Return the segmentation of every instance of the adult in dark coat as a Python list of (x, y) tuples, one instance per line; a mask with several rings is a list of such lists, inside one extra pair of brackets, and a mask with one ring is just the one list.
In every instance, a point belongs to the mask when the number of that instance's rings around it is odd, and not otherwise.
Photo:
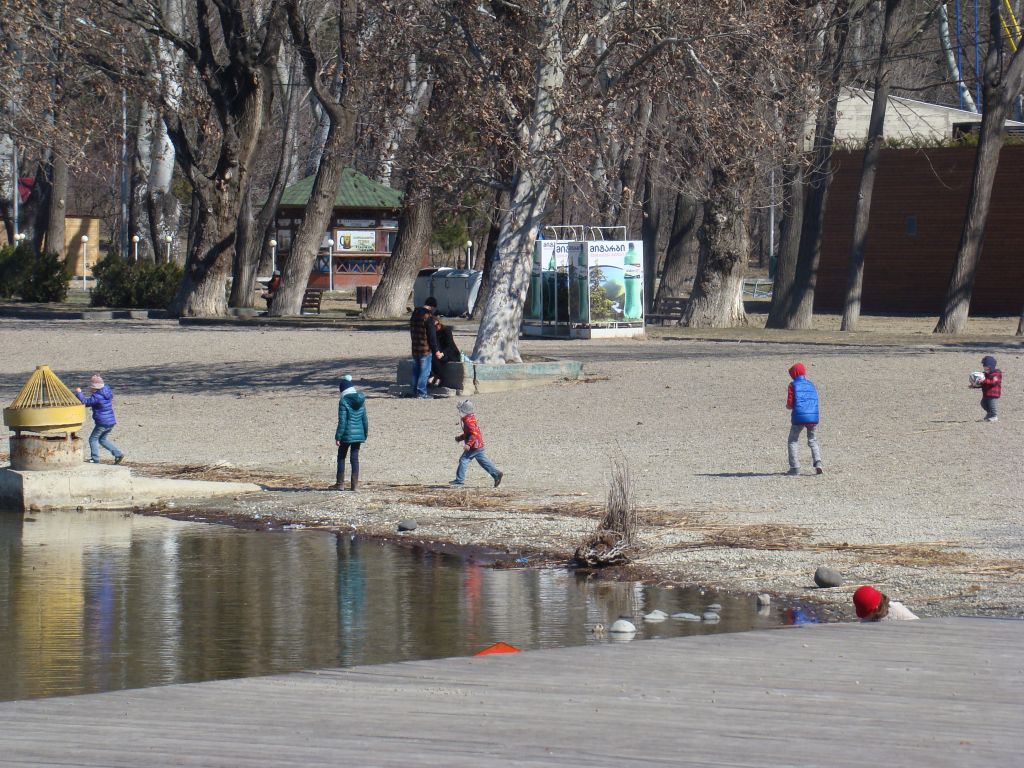
[(461, 362), (461, 352), (455, 341), (451, 327), (444, 325), (439, 318), (434, 317), (438, 348), (442, 356), (434, 356), (431, 361), (431, 368), (432, 374), (428, 381), (428, 385), (435, 386), (441, 386), (443, 379), (443, 373), (444, 365), (449, 362)]

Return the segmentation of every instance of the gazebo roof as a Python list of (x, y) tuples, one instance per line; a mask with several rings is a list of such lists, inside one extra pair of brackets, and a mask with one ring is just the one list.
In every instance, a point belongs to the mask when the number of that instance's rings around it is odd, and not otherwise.
[[(402, 207), (402, 192), (379, 183), (347, 166), (342, 174), (334, 204), (334, 208), (360, 208), (397, 209)], [(305, 178), (287, 187), (281, 197), (280, 206), (305, 206), (311, 195), (315, 179), (315, 175)]]

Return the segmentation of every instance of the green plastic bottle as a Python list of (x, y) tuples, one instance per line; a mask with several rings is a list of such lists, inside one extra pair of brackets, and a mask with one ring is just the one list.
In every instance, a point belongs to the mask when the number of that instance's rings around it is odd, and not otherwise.
[(529, 286), (528, 317), (532, 319), (541, 319), (542, 315), (542, 256), (541, 243), (536, 244), (531, 267), (531, 273)]
[(643, 300), (643, 277), (641, 259), (637, 252), (634, 244), (630, 243), (624, 259), (624, 287), (625, 293), (624, 316), (628, 321), (642, 318)]

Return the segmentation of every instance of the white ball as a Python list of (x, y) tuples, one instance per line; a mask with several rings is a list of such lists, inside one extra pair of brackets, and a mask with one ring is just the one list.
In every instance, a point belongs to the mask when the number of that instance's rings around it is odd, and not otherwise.
[(969, 374), (969, 381), (972, 386), (976, 386), (980, 385), (985, 378), (985, 374), (981, 372), (976, 371)]

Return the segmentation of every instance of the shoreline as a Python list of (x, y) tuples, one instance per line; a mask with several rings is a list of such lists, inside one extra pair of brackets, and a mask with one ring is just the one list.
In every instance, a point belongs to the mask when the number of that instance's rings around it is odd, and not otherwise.
[[(360, 534), (393, 534), (399, 519), (417, 518), (416, 539), (566, 558), (597, 524), (607, 491), (609, 466), (616, 457), (627, 458), (641, 515), (639, 569), (656, 579), (824, 601), (851, 616), (851, 592), (860, 584), (874, 585), (921, 616), (963, 615), (1024, 617), (1024, 486), (1019, 467), (1024, 435), (1024, 347), (996, 352), (1005, 380), (999, 424), (982, 423), (977, 394), (967, 389), (967, 375), (981, 360), (978, 348), (936, 346), (923, 336), (904, 346), (840, 346), (764, 343), (753, 339), (737, 343), (650, 339), (600, 341), (521, 340), (521, 353), (581, 361), (586, 378), (537, 388), (473, 396), (490, 457), (506, 476), (498, 490), (474, 467), (464, 490), (448, 488), (458, 453), (452, 439), (458, 423), (454, 399), (423, 401), (390, 397), (397, 361), (409, 354), (408, 334), (402, 330), (186, 328), (167, 322), (136, 323), (0, 321), (8, 352), (0, 365), (0, 399), (12, 400), (35, 365), (46, 363), (72, 388), (100, 371), (114, 389), (119, 423), (113, 439), (127, 455), (127, 466), (188, 479), (250, 480), (271, 491), (238, 507), (248, 517), (355, 528)], [(819, 435), (826, 474), (785, 477), (789, 416), (784, 406), (789, 366), (803, 361), (823, 400)], [(334, 472), (338, 378), (348, 372), (366, 394), (371, 434), (361, 453), (363, 485), (359, 496), (323, 492)], [(821, 565), (841, 572), (847, 587), (815, 590), (813, 572)], [(883, 330), (906, 336), (925, 327), (921, 321), (886, 321)], [(840, 334), (825, 330), (804, 338), (827, 342)]]
[[(445, 487), (365, 483), (358, 494), (326, 490), (315, 485), (316, 478), (275, 475), (262, 494), (171, 506), (161, 505), (133, 511), (187, 521), (221, 524), (252, 530), (277, 530), (297, 528), (343, 534), (463, 558), (496, 568), (570, 567), (574, 546), (596, 527), (601, 508), (585, 494), (494, 492), (482, 487), (454, 490)], [(813, 604), (832, 621), (853, 621), (852, 592), (864, 582), (891, 590), (906, 570), (913, 570), (929, 591), (903, 589), (896, 593), (921, 617), (966, 616), (1020, 618), (1019, 608), (986, 605), (984, 591), (967, 588), (936, 592), (936, 584), (955, 583), (969, 563), (956, 552), (932, 543), (887, 547), (811, 542), (791, 526), (768, 524), (760, 530), (709, 522), (693, 511), (643, 507), (638, 509), (640, 549), (631, 564), (589, 571), (594, 578), (699, 588), (752, 596), (767, 592), (774, 602)], [(834, 561), (845, 553), (854, 558), (864, 553), (890, 559), (904, 553), (912, 565), (891, 564), (882, 579), (845, 578), (840, 588), (818, 588), (813, 582), (814, 562), (850, 572)], [(255, 481), (254, 470), (222, 466), (145, 465), (137, 468), (142, 472), (189, 479)], [(675, 541), (675, 553), (686, 552), (690, 557), (672, 557), (673, 546), (665, 540), (678, 538), (680, 525), (686, 529), (684, 546)], [(397, 523), (410, 518), (418, 522), (415, 532), (398, 532)], [(784, 570), (778, 566), (790, 559), (807, 564), (802, 571)], [(544, 540), (524, 535), (523, 530), (534, 530), (539, 524), (547, 530)], [(742, 574), (756, 559), (761, 568), (754, 580)], [(785, 537), (793, 538), (792, 549), (786, 549)], [(705, 539), (698, 539), (700, 529), (705, 529)]]

